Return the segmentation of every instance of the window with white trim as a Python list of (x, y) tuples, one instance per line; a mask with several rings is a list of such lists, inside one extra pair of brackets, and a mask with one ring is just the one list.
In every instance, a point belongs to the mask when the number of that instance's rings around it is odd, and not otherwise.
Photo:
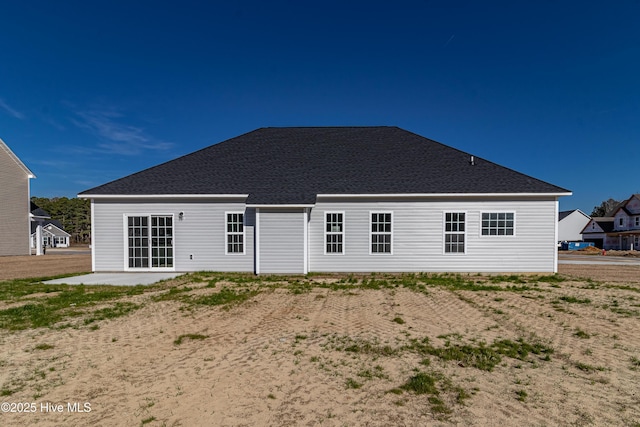
[(371, 254), (392, 254), (392, 212), (372, 212), (370, 216), (370, 227), (371, 233), (370, 237), (371, 245)]
[(325, 215), (325, 254), (344, 254), (344, 212), (327, 212)]
[(490, 213), (482, 213), (482, 221), (481, 234), (484, 236), (510, 236), (514, 235), (514, 212), (492, 212)]
[(635, 219), (635, 227), (640, 227), (640, 216), (636, 216)]
[(226, 213), (226, 254), (244, 254), (244, 214), (240, 212), (238, 213)]
[(127, 216), (128, 264), (129, 268), (173, 268), (173, 216), (153, 216)]
[(465, 217), (467, 215), (463, 212), (447, 212), (445, 215), (444, 233), (445, 241), (445, 253), (465, 253)]

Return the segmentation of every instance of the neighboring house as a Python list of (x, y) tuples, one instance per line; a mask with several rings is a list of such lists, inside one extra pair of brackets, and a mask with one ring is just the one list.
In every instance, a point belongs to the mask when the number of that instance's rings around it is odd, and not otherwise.
[[(66, 248), (70, 246), (70, 239), (71, 235), (64, 230), (62, 224), (56, 220), (45, 220), (42, 225), (42, 242), (47, 247), (53, 247)], [(35, 223), (32, 223), (31, 230), (31, 248), (35, 248), (37, 227)]]
[(634, 194), (630, 198), (618, 205), (614, 211), (606, 218), (593, 218), (582, 231), (583, 240), (594, 242), (596, 246), (604, 249), (625, 250), (638, 250), (640, 247), (640, 194)]
[(319, 127), (313, 128), (262, 128), (140, 172), (83, 192), (78, 196), (91, 199), (93, 271), (190, 271), (205, 270), (265, 273), (450, 271), (455, 272), (555, 272), (557, 268), (557, 243), (558, 197), (570, 195), (569, 191), (396, 127)]
[(578, 209), (559, 212), (558, 221), (558, 237), (559, 241), (573, 242), (582, 240), (582, 231), (590, 220), (592, 218)]
[(2, 232), (0, 242), (0, 256), (13, 255), (30, 255), (29, 237), (30, 233), (30, 221), (37, 219), (30, 212), (30, 179), (36, 177), (0, 138), (0, 221)]
[(594, 243), (595, 247), (603, 249), (610, 249), (615, 244), (617, 244), (618, 239), (608, 235), (614, 230), (614, 223), (613, 225), (614, 218), (610, 217), (592, 217), (590, 220), (581, 232), (583, 241)]

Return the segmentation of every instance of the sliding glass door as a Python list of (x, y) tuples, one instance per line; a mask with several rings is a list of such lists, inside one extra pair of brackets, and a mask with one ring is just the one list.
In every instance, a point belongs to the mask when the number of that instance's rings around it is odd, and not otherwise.
[(128, 268), (173, 268), (173, 217), (169, 216), (151, 215), (152, 216), (130, 216), (127, 218), (128, 236)]

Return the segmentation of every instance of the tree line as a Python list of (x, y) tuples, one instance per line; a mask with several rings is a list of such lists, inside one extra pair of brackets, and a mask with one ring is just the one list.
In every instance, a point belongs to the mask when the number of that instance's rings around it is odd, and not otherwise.
[(90, 243), (91, 235), (91, 214), (90, 201), (78, 198), (57, 197), (49, 198), (31, 197), (31, 201), (41, 208), (49, 213), (51, 219), (58, 220), (62, 225), (64, 230), (71, 235), (71, 243)]

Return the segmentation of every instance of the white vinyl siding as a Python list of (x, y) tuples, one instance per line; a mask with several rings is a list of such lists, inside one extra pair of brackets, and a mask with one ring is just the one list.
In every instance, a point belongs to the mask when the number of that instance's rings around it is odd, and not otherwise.
[[(127, 232), (123, 216), (173, 215), (173, 225), (174, 271), (225, 271), (254, 272), (254, 231), (255, 209), (245, 208), (245, 203), (212, 199), (199, 201), (185, 200), (170, 201), (153, 199), (143, 202), (124, 200), (94, 200), (92, 206), (92, 227), (94, 271), (123, 271), (128, 264), (128, 253), (127, 242), (123, 241)], [(244, 212), (245, 254), (225, 255), (226, 241), (226, 212)], [(183, 218), (178, 217), (180, 212), (184, 212)]]
[(258, 231), (259, 235), (259, 266), (258, 270), (259, 274), (270, 273), (305, 273), (305, 229), (306, 225), (305, 221), (306, 215), (302, 209), (290, 209), (260, 208), (259, 213)]
[[(338, 272), (418, 272), (552, 272), (556, 271), (557, 202), (554, 196), (536, 198), (524, 197), (507, 200), (497, 197), (350, 199), (319, 197), (314, 207), (306, 211), (302, 209), (259, 208), (260, 237), (256, 236), (256, 208), (246, 208), (243, 202), (214, 199), (196, 201), (184, 199), (172, 200), (151, 199), (143, 203), (126, 200), (92, 200), (94, 271), (122, 271), (127, 264), (128, 249), (122, 237), (126, 236), (125, 216), (173, 215), (174, 271), (229, 271), (271, 273)], [(444, 253), (444, 216), (446, 212), (465, 212), (465, 253), (462, 257)], [(517, 222), (517, 234), (506, 239), (482, 236), (482, 212), (513, 212)], [(392, 254), (371, 254), (371, 213), (392, 213)], [(227, 217), (228, 212), (243, 212), (244, 254), (226, 255)], [(343, 213), (343, 255), (326, 254), (326, 213)], [(261, 250), (260, 254), (253, 253), (256, 247)]]
[[(554, 197), (504, 200), (497, 198), (452, 198), (366, 200), (344, 199), (324, 197), (318, 199), (310, 214), (309, 231), (309, 272), (370, 272), (374, 271), (403, 272), (555, 272), (557, 203)], [(370, 253), (370, 212), (393, 212), (393, 253), (382, 256)], [(324, 253), (324, 222), (325, 212), (345, 211), (345, 239), (349, 246), (343, 256), (335, 257)], [(506, 239), (487, 238), (481, 235), (481, 212), (513, 212), (517, 219), (517, 235)], [(444, 216), (445, 212), (465, 212), (465, 253), (462, 257), (444, 253)]]

